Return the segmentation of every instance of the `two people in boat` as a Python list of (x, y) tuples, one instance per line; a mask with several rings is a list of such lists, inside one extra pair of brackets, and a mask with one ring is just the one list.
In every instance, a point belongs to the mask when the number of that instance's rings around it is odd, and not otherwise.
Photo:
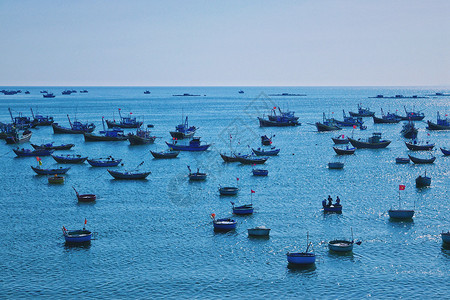
[(336, 201), (334, 205), (333, 202), (333, 200), (331, 196), (329, 194), (328, 198), (323, 200), (322, 203), (323, 207), (340, 206), (341, 204), (340, 205), (340, 200), (339, 196), (336, 197)]

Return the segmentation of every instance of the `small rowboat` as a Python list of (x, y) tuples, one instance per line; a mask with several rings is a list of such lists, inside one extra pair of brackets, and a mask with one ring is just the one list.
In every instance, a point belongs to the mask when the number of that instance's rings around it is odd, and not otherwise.
[(412, 162), (416, 164), (433, 164), (436, 159), (437, 158), (433, 156), (430, 158), (420, 158), (409, 155), (408, 155)]
[(16, 148), (18, 149), (13, 149), (14, 153), (19, 157), (27, 157), (44, 156), (48, 156), (52, 154), (53, 152), (53, 150), (40, 149), (35, 150), (25, 149), (21, 148), (23, 149)]
[(328, 163), (328, 168), (331, 169), (343, 169), (344, 165), (344, 163), (340, 162), (332, 162)]
[(276, 149), (274, 146), (273, 148), (269, 150), (259, 149), (261, 148), (256, 149), (252, 149), (253, 153), (257, 156), (277, 156), (280, 151), (280, 149)]
[(65, 155), (51, 155), (54, 160), (59, 163), (68, 164), (72, 163), (73, 164), (79, 164), (84, 163), (87, 159), (87, 155), (86, 157), (80, 156), (82, 155), (71, 154), (67, 154)]
[(94, 194), (79, 194), (75, 188), (73, 187), (72, 187), (76, 193), (77, 198), (79, 202), (92, 202), (96, 200), (96, 195)]
[(252, 204), (248, 204), (240, 206), (234, 206), (234, 204), (232, 201), (232, 208), (233, 214), (240, 215), (246, 215), (253, 214), (254, 210)]
[(316, 259), (315, 253), (311, 252), (308, 252), (308, 251), (312, 244), (309, 240), (309, 234), (307, 237), (307, 247), (305, 252), (289, 252), (286, 254), (289, 265), (294, 266), (305, 266), (314, 264)]
[(175, 151), (170, 150), (166, 151), (158, 152), (150, 151), (150, 152), (155, 159), (170, 159), (175, 158), (179, 155), (180, 151)]
[(228, 231), (236, 229), (237, 222), (235, 220), (228, 218), (225, 218), (221, 219), (213, 220), (213, 226), (215, 231)]
[(264, 226), (256, 226), (258, 227), (250, 228), (248, 230), (248, 236), (257, 237), (264, 237), (269, 236), (270, 231), (271, 229)]
[(236, 195), (238, 193), (239, 189), (238, 187), (219, 187), (219, 191), (220, 195), (227, 196)]
[(450, 154), (450, 150), (444, 148), (440, 148), (440, 149), (444, 156), (449, 156)]
[(432, 144), (419, 144), (415, 143), (405, 142), (405, 144), (409, 150), (414, 151), (428, 151), (433, 149), (435, 145), (434, 143)]
[(83, 228), (82, 230), (66, 230), (64, 226), (63, 228), (63, 232), (66, 244), (79, 244), (90, 243), (92, 236), (92, 232)]
[(220, 155), (224, 161), (225, 162), (238, 162), (238, 160), (235, 154), (233, 153), (232, 153), (228, 155), (229, 154), (224, 154), (220, 153)]
[(443, 232), (442, 231), (441, 236), (443, 243), (450, 244), (450, 231), (448, 232)]
[(252, 172), (254, 176), (267, 176), (269, 171), (268, 170), (258, 169), (253, 169)]
[(396, 163), (399, 164), (408, 164), (410, 161), (410, 159), (408, 158), (397, 157), (396, 159)]
[(121, 163), (122, 159), (114, 159), (114, 158), (110, 156), (106, 158), (91, 159), (87, 159), (87, 162), (93, 167), (113, 167), (117, 166)]
[(351, 155), (355, 153), (356, 148), (352, 147), (354, 148), (348, 148), (348, 146), (344, 149), (345, 148), (341, 148), (333, 147), (333, 149), (336, 153), (338, 155)]
[(146, 177), (152, 172), (144, 172), (130, 171), (126, 171), (122, 172), (110, 170), (108, 169), (109, 174), (115, 178), (115, 179), (132, 180), (141, 180), (146, 179)]
[(338, 137), (334, 138), (331, 139), (333, 140), (334, 144), (348, 144), (349, 142), (348, 138), (345, 138), (344, 135), (339, 135)]
[(206, 180), (207, 174), (205, 173), (196, 172), (194, 173), (189, 173), (189, 180), (194, 181), (201, 181)]
[(250, 155), (243, 155), (241, 156), (236, 156), (237, 160), (242, 164), (264, 164), (268, 159), (268, 157), (258, 157)]
[(408, 220), (413, 218), (414, 214), (414, 210), (400, 210), (402, 209), (394, 210), (390, 209), (388, 212), (390, 218), (394, 219), (403, 220)]
[(354, 241), (340, 240), (333, 240), (328, 243), (329, 250), (337, 252), (349, 252), (353, 250)]
[(63, 176), (59, 176), (55, 174), (54, 176), (48, 177), (48, 183), (51, 184), (64, 184), (64, 182), (65, 178)]
[(54, 146), (53, 143), (48, 143), (46, 144), (37, 145), (35, 144), (31, 144), (31, 146), (35, 149), (39, 149), (56, 150), (69, 150), (76, 145), (72, 144), (63, 144)]
[(323, 206), (324, 213), (342, 213), (342, 205), (340, 204), (335, 204), (327, 205), (326, 201), (324, 200), (326, 202), (322, 202), (322, 206)]
[(35, 167), (31, 166), (32, 169), (39, 175), (53, 175), (58, 174), (56, 175), (65, 174), (70, 168), (71, 167), (65, 168), (63, 168), (61, 167), (57, 169), (43, 169), (39, 167)]

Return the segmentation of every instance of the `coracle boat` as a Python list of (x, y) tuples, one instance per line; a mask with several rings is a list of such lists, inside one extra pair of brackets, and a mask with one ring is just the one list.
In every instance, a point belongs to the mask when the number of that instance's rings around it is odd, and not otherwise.
[(84, 163), (87, 159), (88, 157), (75, 154), (55, 155), (56, 154), (52, 155), (51, 155), (54, 160), (59, 163), (68, 164), (79, 164)]
[(122, 159), (115, 159), (111, 156), (104, 158), (87, 159), (87, 162), (93, 167), (113, 167), (117, 166), (121, 163)]
[(150, 152), (155, 159), (170, 159), (175, 158), (179, 155), (180, 151), (176, 151), (168, 150), (169, 151), (164, 151), (158, 152), (150, 151)]
[(201, 181), (206, 180), (207, 175), (208, 174), (199, 172), (199, 169), (197, 169), (197, 172), (192, 172), (189, 166), (187, 166), (187, 167), (189, 171), (189, 175), (188, 173), (189, 180), (194, 181)]
[(212, 215), (214, 215), (213, 220), (213, 226), (215, 231), (230, 231), (236, 229), (237, 222), (234, 220), (229, 218), (215, 219), (215, 214)]
[(109, 174), (115, 178), (115, 179), (132, 180), (139, 180), (146, 179), (147, 176), (151, 173), (150, 171), (146, 172), (128, 171), (121, 172), (117, 171), (110, 170), (108, 169)]
[(265, 150), (260, 148), (256, 149), (252, 149), (253, 153), (257, 156), (277, 156), (280, 151), (280, 149), (275, 149), (277, 148), (273, 147), (269, 150)]
[(110, 128), (138, 128), (144, 123), (140, 121), (137, 121), (135, 117), (131, 117), (132, 113), (130, 111), (130, 116), (124, 118), (121, 114), (121, 110), (120, 108), (118, 109), (119, 113), (120, 120), (119, 122), (107, 120), (106, 121), (107, 127)]
[(64, 226), (63, 229), (63, 233), (65, 240), (66, 244), (83, 244), (90, 243), (90, 242), (92, 238), (92, 232), (84, 228), (81, 230), (67, 230)]
[(419, 175), (416, 179), (416, 187), (420, 188), (421, 187), (426, 187), (431, 185), (431, 177), (428, 177), (426, 174), (426, 170), (424, 176)]
[(344, 165), (344, 163), (340, 162), (332, 162), (328, 163), (328, 168), (331, 169), (343, 169)]
[(418, 164), (433, 164), (436, 159), (435, 155), (429, 158), (420, 158), (409, 155), (408, 156), (413, 163)]
[[(439, 112), (437, 112), (437, 121), (438, 122), (434, 123), (430, 121), (427, 121), (428, 126), (426, 128), (429, 130), (450, 130), (450, 118), (441, 119)], [(447, 114), (444, 116), (447, 117)]]
[(53, 175), (57, 174), (58, 175), (67, 173), (68, 170), (70, 170), (70, 167), (66, 168), (61, 168), (63, 167), (51, 169), (44, 169), (39, 166), (37, 167), (30, 166), (38, 175)]
[(130, 143), (130, 145), (140, 145), (154, 143), (156, 136), (151, 136), (150, 131), (148, 130), (137, 129), (136, 133), (135, 134), (131, 133), (128, 134), (128, 139)]
[(448, 244), (450, 244), (450, 231), (448, 232), (443, 232), (442, 231), (441, 236), (443, 243)]
[(257, 237), (265, 237), (269, 236), (270, 231), (271, 229), (264, 226), (257, 226), (253, 228), (249, 228), (247, 231), (248, 231), (248, 236)]
[(340, 204), (340, 200), (336, 199), (336, 203), (334, 204), (333, 205), (332, 200), (329, 196), (328, 200), (328, 204), (326, 199), (322, 201), (322, 205), (324, 213), (342, 213), (342, 205)]
[(333, 147), (333, 150), (337, 153), (335, 154), (342, 155), (350, 155), (355, 153), (356, 148), (349, 148), (348, 146), (345, 148), (341, 148)]
[(194, 126), (189, 127), (188, 122), (188, 117), (186, 116), (184, 123), (180, 124), (175, 127), (175, 131), (171, 131), (170, 133), (173, 138), (178, 139), (190, 138), (194, 135), (197, 128)]
[(96, 200), (96, 195), (94, 194), (79, 194), (75, 188), (73, 187), (72, 187), (76, 193), (77, 199), (80, 202), (92, 202)]
[(235, 206), (233, 202), (231, 202), (232, 206), (232, 207), (233, 214), (240, 215), (246, 215), (253, 214), (254, 210), (253, 206), (252, 204), (248, 204), (239, 206)]
[(26, 130), (21, 134), (20, 134), (17, 132), (15, 132), (9, 135), (5, 138), (6, 144), (19, 144), (29, 142), (29, 141), (31, 138), (32, 134), (30, 131)]
[(391, 208), (388, 212), (389, 217), (394, 220), (409, 220), (413, 218), (414, 214), (414, 210), (409, 210), (401, 209), (401, 204), (400, 191), (405, 189), (405, 185), (399, 185), (399, 200), (398, 209), (392, 209), (392, 206)]
[(51, 184), (64, 184), (65, 177), (61, 176), (54, 174), (56, 175), (48, 177), (48, 183)]
[(18, 149), (13, 149), (14, 153), (19, 157), (29, 157), (44, 156), (48, 156), (52, 154), (53, 150), (41, 149), (33, 150), (27, 149), (21, 148), (23, 149), (16, 148)]
[(69, 144), (53, 145), (55, 143), (51, 142), (53, 143), (41, 144), (42, 145), (31, 144), (31, 145), (34, 149), (38, 149), (55, 150), (69, 150), (76, 145), (72, 144)]
[(414, 151), (428, 151), (433, 149), (435, 145), (434, 143), (432, 144), (427, 143), (429, 142), (423, 143), (419, 143), (415, 140), (411, 142), (405, 142), (405, 144), (409, 150)]
[(335, 144), (348, 144), (349, 142), (348, 137), (347, 139), (344, 135), (340, 135), (334, 138), (332, 138), (332, 140), (334, 143)]
[(202, 145), (200, 141), (200, 137), (195, 137), (190, 140), (188, 145), (183, 145), (179, 144), (178, 145), (176, 139), (174, 143), (170, 143), (166, 142), (166, 143), (170, 149), (177, 151), (203, 151), (207, 150), (210, 146), (210, 144), (204, 144)]
[(322, 123), (318, 122), (315, 123), (316, 127), (319, 132), (334, 131), (340, 130), (342, 129), (336, 122), (333, 118), (329, 119), (328, 119), (325, 117), (325, 113), (323, 113), (323, 121)]
[(308, 252), (312, 244), (309, 240), (309, 235), (307, 235), (307, 244), (306, 251), (304, 252), (289, 252), (286, 254), (289, 265), (294, 266), (306, 266), (311, 265), (315, 263), (316, 257), (314, 253), (312, 252)]
[(232, 196), (237, 194), (239, 190), (239, 188), (237, 187), (219, 187), (219, 191), (220, 195), (225, 196)]
[(242, 164), (264, 164), (268, 159), (268, 157), (260, 157), (249, 155), (239, 155), (241, 156), (236, 156), (237, 160)]
[(411, 161), (410, 160), (409, 158), (397, 157), (396, 159), (396, 163), (399, 164), (407, 164)]
[(350, 143), (355, 147), (359, 149), (365, 148), (372, 149), (376, 149), (385, 148), (392, 142), (389, 140), (382, 140), (381, 137), (381, 133), (373, 133), (372, 137), (370, 137), (365, 140), (360, 140), (362, 139), (354, 140), (356, 139), (349, 138)]
[(416, 138), (418, 133), (418, 129), (415, 127), (414, 122), (410, 121), (407, 122), (409, 123), (404, 124), (402, 128), (401, 133), (403, 136), (404, 137), (410, 139), (414, 139)]
[(268, 170), (260, 169), (254, 169), (252, 170), (253, 176), (267, 176), (269, 172)]
[(370, 111), (370, 109), (368, 108), (364, 108), (363, 109), (362, 104), (358, 104), (358, 111), (357, 113), (349, 111), (350, 116), (355, 117), (370, 117), (374, 116), (375, 112)]
[(349, 252), (353, 250), (354, 241), (340, 240), (333, 240), (328, 242), (328, 246), (330, 251), (341, 252)]
[(70, 119), (69, 115), (67, 115), (69, 121), (70, 127), (70, 128), (60, 126), (58, 123), (52, 123), (52, 127), (55, 134), (77, 134), (90, 133), (94, 131), (95, 127), (96, 126), (92, 123), (82, 123), (78, 121), (76, 121), (72, 123)]

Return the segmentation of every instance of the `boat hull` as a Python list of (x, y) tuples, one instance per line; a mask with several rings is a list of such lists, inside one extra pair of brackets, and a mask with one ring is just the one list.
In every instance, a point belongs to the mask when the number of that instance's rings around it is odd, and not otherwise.
[(339, 148), (335, 147), (333, 147), (333, 149), (337, 155), (351, 155), (355, 153), (356, 148), (344, 149)]
[(318, 122), (315, 123), (318, 132), (321, 132), (334, 131), (340, 130), (343, 129), (337, 126), (332, 126), (326, 125), (322, 123)]
[(280, 151), (280, 149), (270, 150), (265, 151), (263, 150), (252, 149), (253, 153), (257, 156), (277, 156)]
[(12, 136), (8, 136), (5, 138), (6, 144), (19, 144), (29, 142), (30, 138), (31, 140), (32, 133), (28, 133), (30, 134), (26, 134), (19, 138), (14, 137)]
[(258, 169), (253, 169), (252, 172), (254, 176), (268, 176), (268, 172), (269, 174), (268, 170)]
[(213, 220), (213, 226), (215, 231), (228, 231), (235, 230), (236, 228), (237, 223), (235, 220), (229, 219), (220, 219), (216, 220)]
[(146, 179), (146, 177), (152, 172), (143, 172), (139, 173), (127, 172), (119, 172), (111, 170), (107, 170), (111, 176), (115, 178), (115, 179), (124, 180), (141, 180)]
[(48, 156), (52, 154), (54, 150), (38, 149), (33, 151), (29, 150), (28, 151), (24, 150), (24, 151), (17, 149), (13, 149), (14, 153), (19, 157), (27, 157), (44, 156)]
[(260, 127), (287, 127), (298, 126), (301, 124), (297, 121), (293, 120), (283, 121), (284, 122), (272, 121), (268, 120), (258, 117)]
[(161, 152), (156, 152), (150, 151), (150, 152), (155, 159), (171, 159), (175, 158), (179, 155), (180, 151)]
[(58, 123), (51, 123), (52, 126), (54, 134), (82, 134), (86, 132), (89, 133), (94, 131), (95, 127), (95, 125), (85, 130), (73, 130), (73, 129), (60, 126)]
[(193, 136), (195, 133), (195, 131), (189, 131), (185, 133), (176, 131), (173, 131), (169, 132), (172, 137), (178, 139), (184, 139), (193, 137)]
[(388, 213), (390, 218), (395, 219), (401, 220), (405, 220), (412, 219), (414, 215), (414, 210), (389, 210)]
[(59, 163), (66, 164), (79, 164), (84, 163), (87, 159), (87, 157), (83, 157), (79, 156), (80, 157), (74, 156), (65, 156), (51, 155), (54, 160)]
[(43, 169), (31, 166), (32, 169), (39, 175), (59, 175), (67, 173), (67, 172), (70, 168), (71, 167), (66, 168), (52, 169)]
[(399, 164), (407, 164), (411, 161), (410, 160), (409, 158), (405, 158), (399, 157), (397, 158), (396, 159), (396, 163)]
[(246, 165), (253, 164), (263, 164), (267, 161), (268, 157), (251, 158), (247, 158), (242, 156), (236, 156), (237, 160), (242, 164), (248, 164)]
[(429, 130), (450, 130), (450, 126), (439, 125), (430, 121), (427, 121), (428, 125), (426, 128)]
[(150, 144), (154, 143), (154, 142), (156, 138), (155, 137), (151, 137), (145, 138), (147, 137), (142, 137), (132, 134), (127, 136), (129, 137), (128, 138), (130, 145), (139, 145)]
[(445, 148), (440, 148), (440, 149), (444, 156), (449, 156), (450, 154), (450, 150), (444, 149)]
[(332, 162), (328, 163), (328, 168), (331, 169), (343, 169), (344, 165), (344, 163), (338, 162)]
[(356, 148), (361, 149), (378, 149), (385, 148), (392, 142), (390, 141), (382, 141), (378, 143), (372, 143), (364, 142), (356, 140), (349, 138), (350, 143)]
[(233, 196), (237, 194), (239, 190), (239, 188), (235, 187), (222, 187), (218, 189), (220, 190), (219, 191), (220, 195), (227, 196)]
[(83, 132), (85, 141), (89, 142), (102, 141), (124, 141), (128, 139), (128, 137), (126, 136), (110, 136), (98, 135), (90, 133), (84, 133)]
[(228, 155), (220, 153), (221, 158), (225, 161), (223, 162), (238, 162), (238, 160), (234, 154)]
[(436, 157), (434, 157), (427, 159), (418, 158), (410, 155), (408, 155), (411, 161), (415, 164), (431, 164), (435, 162)]
[(254, 210), (254, 208), (250, 205), (246, 205), (242, 206), (234, 207), (232, 208), (233, 214), (240, 215), (246, 215), (253, 214)]
[(348, 144), (349, 142), (348, 138), (343, 139), (341, 138), (332, 138), (332, 139), (335, 145), (336, 144)]
[(75, 230), (71, 231), (67, 231), (64, 235), (65, 241), (68, 244), (77, 244), (88, 243), (90, 242), (92, 237), (92, 233), (90, 231), (86, 230)]
[(105, 121), (106, 123), (108, 128), (110, 129), (113, 128), (138, 128), (142, 126), (143, 122), (135, 122), (130, 124), (118, 123), (114, 121), (106, 120)]
[(167, 142), (166, 143), (170, 149), (177, 151), (190, 151), (194, 152), (205, 151), (211, 146), (209, 144), (207, 145), (196, 146), (184, 145), (171, 144)]
[(333, 205), (329, 206), (325, 205), (324, 207), (323, 205), (323, 209), (325, 213), (342, 213), (342, 205)]
[(96, 195), (94, 194), (77, 194), (77, 200), (80, 202), (91, 202), (96, 201)]
[(450, 232), (444, 233), (445, 232), (441, 233), (441, 237), (443, 242), (450, 245)]
[(315, 263), (316, 258), (314, 253), (287, 253), (287, 260), (289, 264), (296, 265), (310, 265)]
[(330, 251), (341, 252), (349, 252), (353, 250), (353, 242), (348, 241), (344, 240), (333, 240), (328, 243), (328, 246)]
[(203, 173), (192, 173), (190, 174), (189, 175), (189, 180), (192, 181), (202, 181), (206, 180), (207, 176), (207, 174)]
[(65, 178), (62, 176), (51, 176), (53, 177), (48, 177), (48, 183), (51, 184), (64, 184)]
[(410, 150), (413, 151), (428, 151), (433, 149), (435, 145), (436, 144), (426, 144), (418, 145), (411, 143), (405, 142), (406, 147)]
[(119, 165), (122, 160), (123, 159), (113, 160), (103, 160), (87, 159), (87, 162), (93, 167), (114, 167)]
[(263, 228), (255, 227), (256, 228), (252, 228), (248, 229), (248, 234), (249, 236), (260, 237), (264, 237), (269, 236), (270, 232), (271, 229), (267, 228)]
[(416, 181), (416, 187), (426, 187), (431, 185), (431, 178), (426, 176), (420, 176), (418, 177), (417, 177), (415, 181)]
[(39, 145), (31, 144), (31, 145), (34, 149), (38, 149), (55, 150), (69, 150), (76, 145), (73, 144), (65, 144), (57, 146), (53, 146), (52, 144), (46, 145), (45, 144)]
[(387, 119), (379, 118), (375, 116), (372, 116), (374, 124), (396, 124), (400, 122), (402, 120), (400, 119)]

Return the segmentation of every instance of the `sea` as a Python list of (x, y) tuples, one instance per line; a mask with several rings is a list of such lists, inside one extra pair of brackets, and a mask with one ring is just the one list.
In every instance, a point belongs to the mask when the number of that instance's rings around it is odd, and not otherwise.
[[(0, 299), (38, 298), (149, 299), (229, 299), (432, 298), (449, 298), (450, 247), (442, 243), (440, 233), (450, 230), (450, 157), (443, 156), (439, 147), (450, 147), (450, 132), (426, 130), (426, 120), (436, 121), (437, 111), (443, 117), (450, 112), (450, 97), (429, 95), (450, 92), (450, 87), (0, 87), (6, 90), (23, 90), (19, 95), (0, 95), (0, 122), (11, 122), (9, 107), (13, 116), (37, 114), (53, 116), (56, 122), (64, 126), (75, 120), (97, 124), (96, 132), (102, 129), (102, 118), (119, 121), (119, 113), (143, 121), (157, 138), (154, 144), (132, 146), (127, 142), (85, 142), (82, 135), (54, 134), (51, 126), (32, 129), (31, 143), (74, 143), (75, 147), (61, 154), (78, 154), (92, 158), (110, 156), (123, 159), (123, 164), (113, 169), (152, 171), (147, 180), (129, 181), (113, 179), (105, 168), (95, 168), (85, 163), (71, 166), (62, 185), (49, 184), (46, 176), (37, 176), (30, 167), (38, 164), (35, 157), (17, 158), (12, 150), (16, 145), (0, 144), (0, 226), (2, 230), (0, 249)], [(337, 132), (318, 132), (313, 123), (322, 121), (323, 115), (341, 120), (343, 112), (356, 111), (358, 103), (380, 115), (382, 111), (404, 113), (404, 108), (424, 112), (425, 120), (417, 122), (420, 140), (437, 144), (431, 154), (437, 157), (432, 165), (396, 164), (395, 158), (410, 155), (401, 136), (402, 123), (390, 125), (374, 124), (371, 118), (364, 118), (366, 130), (347, 128)], [(190, 126), (199, 127), (195, 135), (212, 146), (205, 152), (182, 152), (175, 160), (156, 160), (149, 151), (163, 151), (172, 140), (170, 133), (187, 118)], [(273, 146), (281, 149), (279, 156), (271, 157), (263, 167), (269, 171), (267, 178), (252, 176), (253, 166), (224, 162), (218, 153), (233, 151), (244, 155), (261, 146), (261, 135), (273, 136)], [(393, 142), (385, 149), (360, 149), (354, 155), (339, 157), (333, 151), (331, 138), (341, 135), (363, 138), (370, 137), (374, 131)], [(257, 117), (267, 116), (274, 107), (295, 112), (302, 126), (281, 128), (260, 127)], [(82, 229), (86, 220), (86, 228), (97, 234), (90, 244), (76, 247), (65, 245), (62, 229)], [(307, 268), (288, 267), (286, 252), (304, 252), (309, 241), (317, 257), (315, 265)], [(362, 242), (349, 254), (339, 255), (328, 250), (328, 240), (352, 238)], [(234, 218), (238, 223), (235, 231), (224, 233), (213, 232), (212, 213), (218, 218)], [(390, 221), (387, 211), (398, 206), (416, 211), (411, 222)], [(329, 196), (340, 196), (343, 214), (324, 214), (321, 201)], [(231, 201), (237, 205), (252, 203), (256, 211), (250, 216), (233, 216)], [(265, 226), (271, 229), (269, 238), (248, 238), (247, 228)], [(73, 187), (81, 193), (94, 193), (98, 198), (94, 203), (78, 203)], [(415, 188), (415, 178), (425, 173), (433, 179), (430, 188)], [(230, 197), (219, 196), (218, 186), (239, 186), (238, 195)], [(209, 174), (204, 182), (189, 182), (188, 168)], [(60, 167), (51, 157), (40, 157), (44, 168)], [(329, 170), (326, 164), (337, 161), (345, 163), (343, 170)], [(41, 90), (55, 93), (56, 98), (43, 98)], [(405, 95), (403, 98), (370, 98), (381, 94), (386, 96)], [(75, 89), (77, 93), (62, 95), (64, 89)], [(31, 150), (30, 143), (18, 145)], [(284, 93), (306, 96), (278, 96)], [(172, 96), (186, 93), (199, 96)], [(429, 154), (413, 153), (424, 157)]]

